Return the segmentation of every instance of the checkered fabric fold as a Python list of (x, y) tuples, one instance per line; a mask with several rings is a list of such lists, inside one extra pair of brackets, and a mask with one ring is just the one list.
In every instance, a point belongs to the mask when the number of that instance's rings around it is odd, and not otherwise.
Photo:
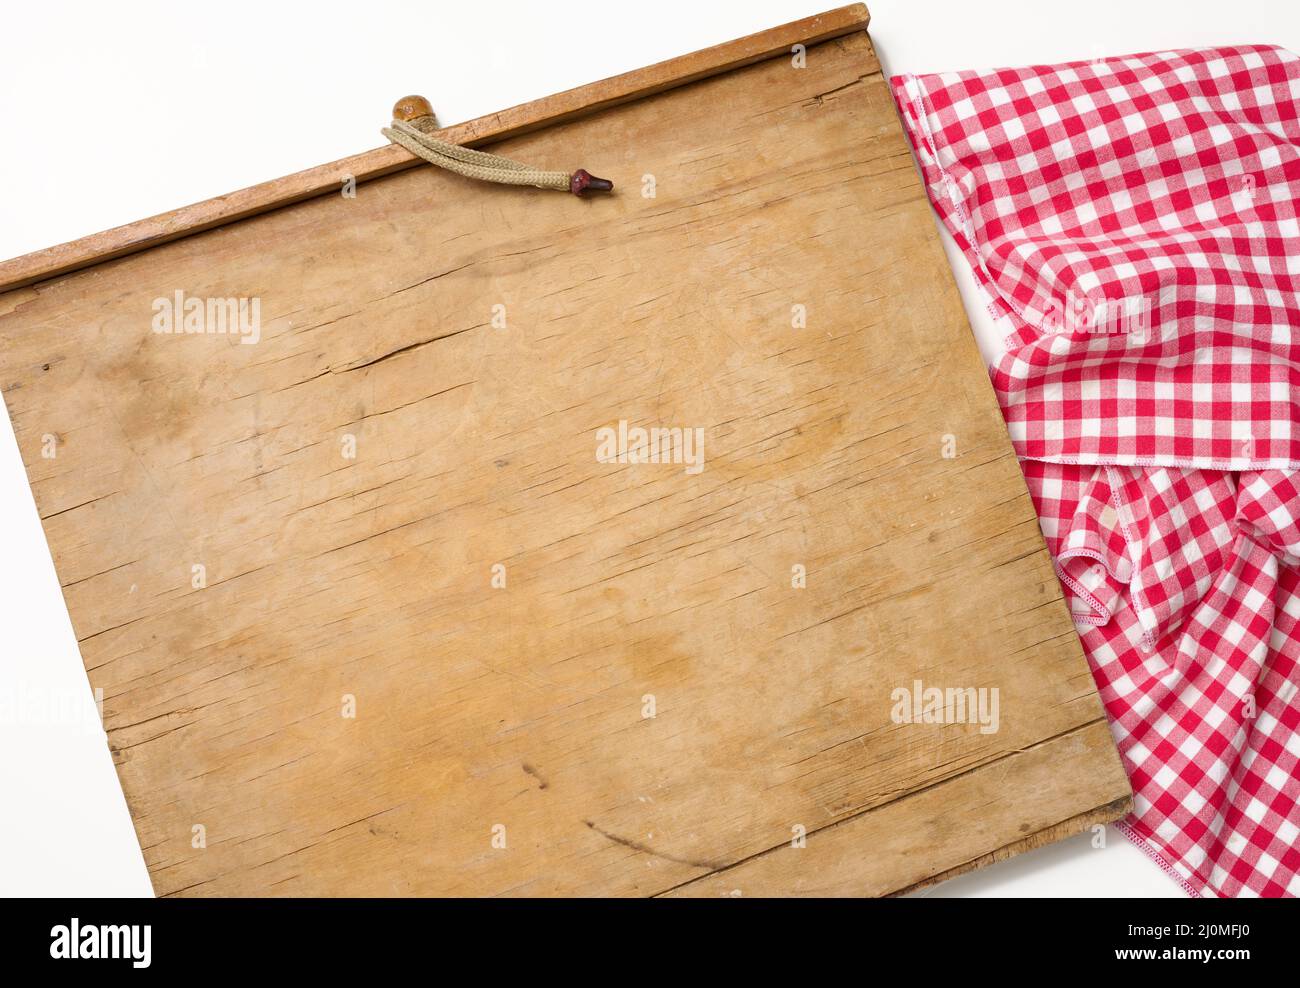
[(1300, 58), (1277, 48), (1248, 46), (1150, 54), (1030, 68), (895, 77), (894, 92), (936, 211), (966, 257), (1006, 342), (990, 373), (1135, 794), (1135, 810), (1122, 828), (1196, 895), (1300, 895), (1300, 478), (1300, 223)]

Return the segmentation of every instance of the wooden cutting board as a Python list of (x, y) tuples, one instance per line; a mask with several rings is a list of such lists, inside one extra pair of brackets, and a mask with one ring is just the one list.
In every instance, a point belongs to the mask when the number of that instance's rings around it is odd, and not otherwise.
[[(592, 199), (467, 182), (388, 147), (0, 266), (0, 379), (92, 686), (103, 689), (105, 727), (156, 891), (162, 895), (893, 894), (1124, 814), (1130, 793), (868, 35), (858, 4), (446, 130), (446, 137), (554, 168), (583, 165), (616, 181), (616, 194)], [(189, 299), (257, 299), (259, 333), (156, 332), (177, 291)], [(930, 689), (988, 702), (909, 722)], [(637, 429), (682, 429), (657, 462), (637, 462)]]

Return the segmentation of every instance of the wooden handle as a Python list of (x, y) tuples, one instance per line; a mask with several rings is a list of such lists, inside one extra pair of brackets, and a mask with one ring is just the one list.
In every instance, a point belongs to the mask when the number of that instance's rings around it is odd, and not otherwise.
[(398, 120), (410, 122), (426, 117), (434, 117), (434, 112), (431, 104), (425, 97), (417, 95), (408, 95), (398, 100), (394, 105), (392, 111), (392, 117)]

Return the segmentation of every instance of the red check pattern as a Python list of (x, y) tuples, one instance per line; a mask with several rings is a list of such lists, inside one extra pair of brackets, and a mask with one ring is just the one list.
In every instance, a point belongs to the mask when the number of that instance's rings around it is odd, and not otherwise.
[[(1135, 808), (1124, 830), (1195, 892), (1222, 895), (1300, 895), (1300, 705), (1296, 697), (1300, 673), (1300, 574), (1294, 528), (1300, 505), (1291, 471), (1229, 473), (1168, 468), (1086, 466), (1021, 461), (1115, 736), (1135, 793)], [(1289, 534), (1256, 523), (1268, 517), (1281, 519)], [(1281, 512), (1279, 492), (1290, 491), (1291, 502)]]
[(1276, 48), (1239, 47), (1153, 54), (1022, 69), (895, 77), (893, 89), (936, 210), (966, 257), (1007, 340), (991, 376), (1136, 797), (1123, 830), (1196, 895), (1300, 895), (1300, 535), (1300, 234), (1300, 58)]
[(1233, 470), (1255, 465), (1288, 466), (1299, 462), (1300, 350), (1292, 334), (1300, 315), (1300, 120), (1300, 59), (1277, 48), (1247, 47), (1144, 55), (1049, 67), (897, 77), (894, 89), (937, 210), (968, 257), (996, 315), (1009, 315), (1008, 352), (994, 369), (1012, 435), (1027, 457), (1065, 462), (1185, 465)]

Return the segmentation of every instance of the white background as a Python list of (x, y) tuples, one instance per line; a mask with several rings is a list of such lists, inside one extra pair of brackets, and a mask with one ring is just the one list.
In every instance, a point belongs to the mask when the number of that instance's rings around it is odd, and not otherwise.
[[(14, 256), (365, 150), (380, 143), (393, 100), (412, 91), (428, 96), (447, 125), (828, 9), (836, 0), (597, 0), (559, 5), (532, 2), (400, 3), (61, 3), (8, 4), (0, 50), (0, 114), (4, 191), (0, 198), (0, 257)], [(7, 414), (0, 422), (0, 751), (0, 895), (151, 895), (150, 883), (111, 762)], [(1300, 5), (1291, 0), (1216, 2), (1121, 0), (996, 2), (875, 0), (870, 31), (887, 72), (935, 71), (1057, 61), (1210, 44), (1273, 43), (1300, 51)], [(1171, 880), (1112, 829), (1105, 849), (1094, 850), (1087, 834), (945, 883), (928, 895), (1182, 895)], [(959, 284), (986, 355), (994, 338), (963, 264), (948, 243)]]

